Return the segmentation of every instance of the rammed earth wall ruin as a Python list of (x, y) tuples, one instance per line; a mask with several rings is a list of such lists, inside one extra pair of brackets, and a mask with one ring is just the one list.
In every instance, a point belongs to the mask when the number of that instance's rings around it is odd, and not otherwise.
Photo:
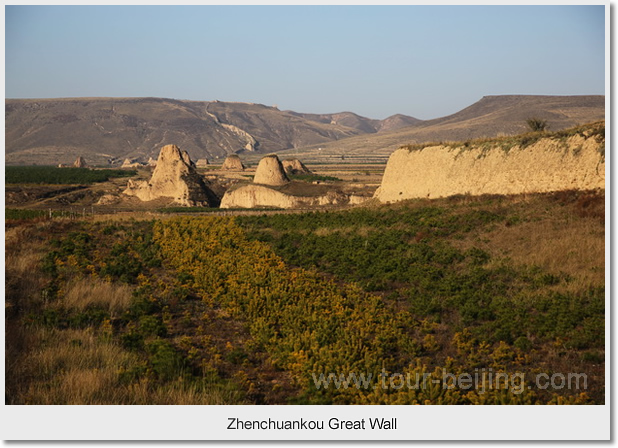
[(587, 137), (576, 135), (568, 138), (543, 138), (527, 147), (515, 146), (507, 150), (499, 146), (484, 145), (464, 147), (432, 146), (419, 150), (399, 149), (390, 156), (381, 185), (373, 196), (383, 202), (393, 202), (414, 198), (434, 198), (462, 194), (514, 194), (544, 192), (572, 189), (605, 189), (605, 169), (604, 142), (599, 142), (596, 136)]

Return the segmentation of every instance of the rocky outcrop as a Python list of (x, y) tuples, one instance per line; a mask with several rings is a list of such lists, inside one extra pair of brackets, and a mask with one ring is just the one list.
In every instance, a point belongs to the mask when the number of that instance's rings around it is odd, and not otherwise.
[(80, 156), (74, 161), (73, 167), (78, 168), (85, 168), (88, 166), (84, 158)]
[(199, 168), (205, 168), (209, 166), (209, 161), (206, 159), (198, 159), (196, 163), (196, 167)]
[(149, 201), (163, 197), (170, 198), (179, 205), (186, 206), (217, 206), (217, 198), (206, 184), (201, 176), (195, 171), (195, 167), (186, 151), (181, 152), (177, 145), (167, 145), (162, 148), (150, 181), (137, 182), (130, 180), (124, 194), (135, 196), (144, 201)]
[(311, 174), (311, 172), (300, 160), (296, 159), (286, 159), (281, 162), (286, 174), (290, 175), (294, 175)]
[(248, 151), (255, 151), (257, 146), (259, 145), (256, 139), (252, 135), (236, 126), (224, 123), (220, 123), (224, 128), (230, 131), (240, 137), (244, 142), (244, 149)]
[(512, 147), (505, 146), (505, 141), (496, 140), (489, 142), (451, 147), (447, 146), (432, 146), (418, 150), (402, 148), (390, 155), (381, 186), (373, 196), (382, 202), (393, 202), (413, 198), (432, 198), (463, 194), (512, 194), (546, 192), (570, 189), (605, 189), (604, 129), (602, 132), (584, 131), (569, 136), (562, 134), (538, 139), (535, 143), (526, 142), (525, 136)]
[(227, 156), (221, 168), (222, 170), (239, 171), (243, 171), (245, 168), (241, 161), (240, 157), (236, 154), (232, 154)]
[(284, 185), (290, 181), (286, 174), (282, 164), (276, 155), (269, 155), (262, 158), (259, 163), (255, 174), (253, 182), (257, 184), (276, 186)]
[(350, 195), (340, 192), (330, 191), (325, 194), (318, 196), (294, 196), (263, 185), (249, 184), (226, 192), (221, 202), (221, 208), (280, 208), (284, 209), (314, 207), (321, 206), (336, 206), (360, 204), (370, 198), (356, 195)]

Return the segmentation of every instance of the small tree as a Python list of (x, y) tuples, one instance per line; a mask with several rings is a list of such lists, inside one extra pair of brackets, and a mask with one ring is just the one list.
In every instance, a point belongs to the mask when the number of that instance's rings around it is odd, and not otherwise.
[(547, 121), (539, 118), (533, 117), (527, 119), (526, 122), (532, 131), (537, 132), (541, 132), (545, 131), (548, 126)]

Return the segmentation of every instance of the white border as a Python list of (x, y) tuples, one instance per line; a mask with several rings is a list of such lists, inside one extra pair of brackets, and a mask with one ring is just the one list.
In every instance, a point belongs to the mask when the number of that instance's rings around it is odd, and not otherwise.
[[(3, 405), (0, 420), (2, 440), (610, 440), (610, 416), (610, 301), (610, 232), (606, 237), (606, 360), (606, 404), (595, 406), (457, 406), (180, 406), (7, 406)], [(228, 416), (246, 419), (307, 419), (327, 420), (332, 417), (348, 420), (381, 417), (398, 419), (398, 430), (394, 431), (248, 431), (230, 431), (226, 429)], [(574, 0), (560, 2), (548, 1), (544, 4), (605, 4), (606, 34), (606, 118), (610, 116), (610, 8), (608, 2), (583, 2)], [(606, 197), (606, 229), (610, 230), (611, 175), (606, 177), (608, 185)], [(611, 148), (610, 126), (606, 126), (606, 145)], [(431, 4), (465, 4), (457, 1), (438, 1)], [(251, 1), (232, 1), (227, 4), (256, 4)], [(611, 168), (611, 150), (606, 150), (606, 159)], [(321, 1), (307, 1), (303, 4), (329, 4)], [(539, 4), (536, 2), (516, 2), (510, 4)], [(477, 4), (496, 4), (480, 0)], [(411, 4), (391, 1), (387, 4)], [(98, 4), (119, 4), (103, 1)], [(31, 3), (16, 1), (15, 5)], [(352, 4), (348, 0), (338, 4)], [(363, 1), (354, 4), (371, 4)], [(4, 385), (4, 368), (1, 379)]]
[[(9, 440), (258, 440), (610, 440), (610, 419), (609, 406), (600, 406), (331, 406), (14, 406), (2, 417), (3, 439)], [(309, 431), (227, 430), (228, 417), (237, 417), (245, 420), (288, 419), (324, 420), (327, 427), (329, 418), (336, 417), (343, 420), (397, 417), (398, 427), (397, 431), (381, 430), (335, 430)]]

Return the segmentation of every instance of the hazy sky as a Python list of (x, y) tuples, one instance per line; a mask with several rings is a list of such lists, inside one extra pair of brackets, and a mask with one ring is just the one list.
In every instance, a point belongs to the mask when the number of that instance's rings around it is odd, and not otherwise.
[(7, 98), (45, 98), (91, 96), (137, 97), (150, 96), (182, 99), (254, 102), (302, 112), (326, 113), (348, 110), (373, 118), (384, 118), (397, 112), (425, 119), (451, 114), (490, 94), (605, 94), (604, 6), (151, 6), (5, 6), (5, 85)]

